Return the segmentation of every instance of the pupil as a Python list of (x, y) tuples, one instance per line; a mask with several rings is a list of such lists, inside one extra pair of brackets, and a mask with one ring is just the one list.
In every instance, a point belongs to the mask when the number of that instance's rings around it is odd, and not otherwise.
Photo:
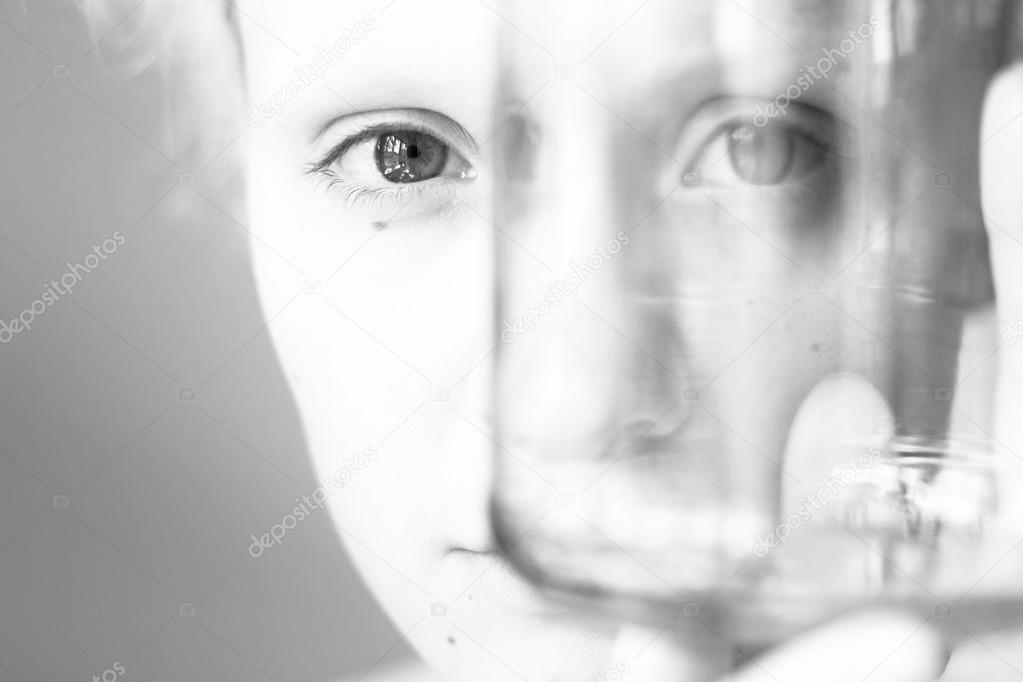
[(376, 164), (378, 170), (384, 178), (393, 183), (411, 183), (420, 182), (437, 177), (444, 171), (448, 157), (448, 149), (446, 145), (432, 136), (422, 132), (398, 130), (382, 134), (377, 138), (376, 153)]

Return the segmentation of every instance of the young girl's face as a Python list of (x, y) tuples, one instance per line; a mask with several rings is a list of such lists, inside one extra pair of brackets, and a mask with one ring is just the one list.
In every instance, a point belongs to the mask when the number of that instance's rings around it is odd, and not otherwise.
[[(239, 2), (250, 102), (248, 185), (254, 261), (270, 329), (305, 423), (310, 451), (317, 474), (330, 477), (346, 466), (356, 474), (327, 504), (339, 534), (373, 593), (416, 649), (433, 665), (456, 679), (552, 679), (575, 676), (590, 666), (599, 674), (611, 629), (541, 601), (496, 555), (487, 515), (492, 444), (487, 437), (488, 356), (492, 348), (490, 190), (487, 173), (496, 118), (492, 109), (496, 16), (484, 4), (442, 0), (423, 3), (406, 0), (303, 0), (284, 3)], [(394, 167), (407, 181), (389, 182), (377, 164), (376, 145), (388, 133), (397, 145), (417, 134), (423, 161)], [(370, 452), (368, 466), (354, 465), (356, 454)]]
[[(532, 29), (510, 25), (490, 3), (453, 0), (293, 0), (286, 2), (248, 0), (238, 3), (248, 79), (250, 224), (257, 277), (270, 329), (303, 417), (315, 469), (323, 477), (347, 468), (352, 480), (328, 501), (331, 516), (372, 591), (425, 658), (455, 679), (585, 679), (616, 668), (607, 654), (615, 625), (540, 599), (497, 555), (487, 516), (492, 467), (489, 360), (500, 337), (493, 319), (493, 241), (506, 238), (492, 224), (490, 175), (502, 120), (495, 104), (497, 31), (530, 44)], [(678, 133), (687, 112), (727, 94), (757, 97), (766, 105), (796, 77), (810, 46), (831, 44), (818, 32), (825, 23), (808, 0), (773, 3), (774, 30), (737, 3), (655, 1), (607, 8), (605, 37), (573, 75), (609, 73), (609, 89), (594, 92), (594, 116), (602, 116), (618, 144), (629, 144), (642, 172), (665, 164), (664, 154), (636, 128)], [(775, 202), (784, 225), (766, 226), (805, 268), (822, 248), (803, 228), (822, 215), (815, 202), (833, 176), (811, 145), (789, 139), (784, 164), (763, 166), (756, 147), (723, 158), (713, 172), (733, 200), (754, 184), (760, 200)], [(747, 82), (710, 64), (709, 55), (755, 48), (764, 55), (755, 79)], [(764, 248), (756, 248), (757, 263), (728, 262), (730, 271), (790, 284), (796, 297), (803, 282), (781, 258), (775, 270), (764, 266)], [(770, 187), (763, 174), (799, 168), (804, 195), (789, 197), (780, 177)], [(538, 88), (573, 74), (537, 44), (537, 64), (548, 63), (550, 75), (537, 78)], [(677, 84), (678, 102), (647, 96), (665, 82)], [(776, 313), (744, 300), (744, 309), (767, 319)], [(731, 223), (739, 238), (763, 243)], [(714, 139), (689, 143), (706, 150)]]

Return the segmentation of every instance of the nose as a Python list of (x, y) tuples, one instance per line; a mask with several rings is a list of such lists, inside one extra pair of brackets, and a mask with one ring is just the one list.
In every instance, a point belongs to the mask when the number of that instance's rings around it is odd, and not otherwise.
[[(509, 447), (541, 448), (543, 460), (608, 458), (608, 448), (625, 449), (642, 439), (665, 435), (678, 428), (687, 416), (685, 368), (681, 364), (680, 337), (670, 305), (647, 293), (649, 273), (635, 264), (647, 257), (641, 236), (644, 201), (654, 181), (634, 176), (636, 165), (621, 163), (625, 141), (622, 124), (575, 83), (556, 82), (515, 113), (502, 128), (500, 179), (497, 203), (502, 341), (498, 351), (498, 390), (503, 436)], [(632, 132), (628, 146), (636, 146)]]

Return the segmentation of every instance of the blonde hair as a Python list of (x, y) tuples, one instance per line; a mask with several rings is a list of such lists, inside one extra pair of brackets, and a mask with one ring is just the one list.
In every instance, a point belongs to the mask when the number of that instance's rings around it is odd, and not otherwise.
[(168, 135), (173, 156), (188, 163), (201, 162), (219, 151), (244, 129), (244, 91), (242, 51), (232, 2), (225, 0), (76, 0), (87, 20), (93, 41), (107, 65), (115, 74), (126, 78), (153, 71), (160, 80), (168, 111)]

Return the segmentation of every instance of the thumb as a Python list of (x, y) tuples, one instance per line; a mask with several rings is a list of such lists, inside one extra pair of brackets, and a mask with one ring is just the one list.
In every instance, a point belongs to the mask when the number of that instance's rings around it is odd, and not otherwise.
[(826, 679), (832, 682), (923, 682), (938, 678), (947, 657), (942, 638), (929, 624), (895, 612), (874, 610), (855, 614), (813, 630), (782, 645), (750, 663), (732, 676), (726, 682), (808, 682)]
[(939, 677), (947, 657), (943, 639), (926, 621), (920, 621), (895, 611), (872, 610), (857, 613), (814, 629), (783, 644), (750, 662), (730, 676), (725, 677), (737, 648), (698, 623), (690, 624), (684, 632), (673, 624), (662, 630), (631, 625), (623, 626), (613, 651), (613, 658), (634, 682), (815, 682), (823, 678), (833, 682), (925, 682)]

